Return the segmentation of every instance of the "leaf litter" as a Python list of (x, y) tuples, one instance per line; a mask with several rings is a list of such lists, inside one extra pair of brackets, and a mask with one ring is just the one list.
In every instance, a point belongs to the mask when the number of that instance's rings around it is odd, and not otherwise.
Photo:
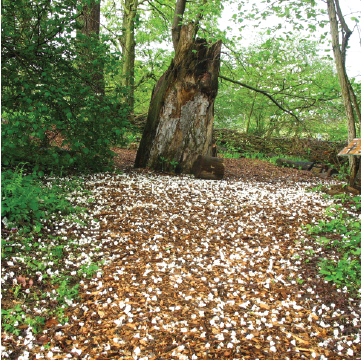
[[(92, 279), (83, 278), (80, 283), (81, 301), (69, 303), (65, 312), (70, 318), (64, 326), (53, 319), (48, 319), (43, 334), (32, 335), (30, 327), (20, 336), (2, 335), (3, 349), (8, 357), (17, 348), (18, 358), (144, 359), (354, 359), (361, 353), (360, 332), (360, 298), (351, 298), (348, 292), (325, 281), (319, 273), (317, 264), (325, 250), (301, 227), (325, 218), (324, 210), (335, 201), (305, 190), (327, 180), (315, 179), (305, 172), (292, 169), (280, 169), (263, 161), (226, 159), (226, 180), (218, 181), (197, 180), (190, 176), (155, 173), (149, 170), (129, 169), (135, 153), (123, 152), (124, 174), (105, 173), (89, 176), (84, 180), (94, 199), (87, 214), (92, 221), (85, 227), (66, 220), (53, 225), (61, 235), (74, 236), (80, 239), (77, 258), (88, 256), (105, 263)], [(71, 260), (67, 266), (75, 269), (83, 263)], [(19, 274), (19, 281), (24, 287), (27, 281)], [(311, 248), (313, 256), (306, 255)], [(73, 202), (82, 201), (75, 196)], [(3, 273), (9, 270), (5, 265)]]

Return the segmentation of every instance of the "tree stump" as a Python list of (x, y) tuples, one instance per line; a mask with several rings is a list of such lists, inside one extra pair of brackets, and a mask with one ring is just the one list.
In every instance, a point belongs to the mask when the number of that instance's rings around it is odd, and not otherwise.
[(214, 110), (214, 102), (218, 89), (218, 77), (220, 65), (221, 40), (209, 45), (206, 40), (200, 39), (194, 40), (195, 24), (182, 25), (180, 37), (175, 56), (166, 72), (159, 80), (153, 91), (151, 102), (145, 127), (135, 161), (135, 167), (144, 167), (148, 166), (154, 169), (171, 170), (171, 162), (177, 162), (176, 172), (190, 173), (197, 154), (206, 155), (212, 155), (212, 141)]
[(192, 168), (192, 172), (195, 176), (197, 178), (211, 180), (221, 180), (224, 175), (224, 163), (222, 158), (217, 158), (209, 156), (199, 155), (194, 163)]

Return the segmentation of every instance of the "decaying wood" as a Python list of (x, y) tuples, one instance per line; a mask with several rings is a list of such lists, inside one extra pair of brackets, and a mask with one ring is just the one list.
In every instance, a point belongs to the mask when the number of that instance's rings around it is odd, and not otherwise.
[(219, 180), (223, 178), (224, 174), (224, 160), (221, 158), (215, 158), (215, 157), (199, 155), (194, 163), (192, 168), (192, 172), (196, 178), (212, 180)]
[(182, 27), (179, 42), (175, 56), (166, 72), (159, 80), (153, 92), (146, 124), (140, 144), (135, 163), (135, 167), (144, 167), (148, 166), (154, 169), (160, 169), (171, 170), (171, 162), (178, 162), (176, 172), (189, 173), (198, 154), (205, 155), (212, 155), (212, 140), (214, 109), (214, 102), (218, 89), (218, 79), (220, 60), (221, 40), (211, 45), (202, 39), (193, 40), (194, 25), (190, 24)]
[(315, 163), (311, 162), (295, 161), (294, 161), (286, 159), (282, 159), (280, 158), (276, 160), (276, 164), (279, 166), (285, 166), (292, 167), (298, 169), (310, 171)]
[(218, 152), (217, 147), (214, 143), (212, 146), (212, 152), (211, 156), (213, 157), (217, 157)]

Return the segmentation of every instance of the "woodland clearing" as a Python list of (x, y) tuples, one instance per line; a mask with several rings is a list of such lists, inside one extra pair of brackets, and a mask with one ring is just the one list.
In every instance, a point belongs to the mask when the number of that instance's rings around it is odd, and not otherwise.
[[(328, 282), (319, 273), (319, 259), (338, 256), (333, 249), (327, 249), (305, 230), (306, 225), (328, 219), (325, 209), (338, 201), (307, 190), (317, 186), (338, 182), (313, 177), (309, 172), (277, 167), (264, 161), (244, 159), (225, 159), (226, 171), (224, 181), (195, 180), (192, 176), (154, 172), (148, 169), (132, 169), (136, 151), (116, 150), (118, 157), (116, 163), (120, 173), (101, 173), (84, 177), (84, 185), (90, 193), (85, 198), (75, 191), (71, 196), (72, 203), (89, 208), (77, 221), (74, 217), (55, 219), (44, 225), (43, 238), (34, 239), (40, 244), (48, 236), (77, 246), (63, 246), (62, 257), (44, 263), (44, 267), (32, 271), (21, 257), (14, 256), (2, 262), (3, 309), (17, 307), (27, 315), (45, 316), (42, 329), (36, 333), (30, 324), (20, 326), (18, 335), (2, 332), (2, 357), (14, 359), (63, 358), (99, 359), (358, 359), (361, 352), (360, 326), (361, 308), (360, 296)], [(46, 317), (48, 309), (60, 305), (56, 296), (61, 285), (51, 281), (60, 271), (65, 271), (80, 283), (77, 297), (64, 296), (62, 322), (56, 317)], [(40, 251), (33, 246), (28, 255), (41, 260)], [(347, 210), (357, 221), (361, 214), (351, 207)], [(89, 262), (98, 264), (91, 272)]]

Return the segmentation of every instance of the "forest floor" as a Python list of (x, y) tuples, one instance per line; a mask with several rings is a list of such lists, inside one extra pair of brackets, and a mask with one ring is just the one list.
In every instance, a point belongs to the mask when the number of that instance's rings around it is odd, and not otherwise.
[[(56, 277), (56, 271), (66, 271), (73, 276), (90, 261), (104, 263), (94, 274), (80, 279), (79, 300), (67, 301), (63, 311), (66, 322), (62, 324), (55, 318), (47, 319), (42, 333), (35, 334), (29, 326), (23, 325), (19, 336), (2, 332), (2, 358), (23, 359), (49, 358), (112, 359), (359, 359), (361, 352), (361, 299), (326, 281), (319, 273), (318, 259), (337, 256), (334, 250), (323, 247), (303, 227), (328, 218), (324, 211), (336, 201), (322, 197), (322, 192), (308, 192), (313, 187), (337, 182), (314, 177), (309, 172), (277, 167), (265, 161), (244, 159), (225, 159), (226, 171), (224, 181), (197, 180), (190, 176), (156, 172), (146, 169), (132, 169), (136, 151), (118, 150), (117, 166), (123, 173), (103, 173), (85, 177), (85, 186), (91, 193), (88, 197), (94, 199), (88, 207), (86, 222), (80, 223), (71, 218), (57, 219), (45, 225), (45, 230), (54, 237), (71, 240), (78, 246), (64, 249), (64, 257), (31, 275), (27, 275), (24, 262), (15, 257), (2, 263), (3, 309), (20, 305), (27, 314), (43, 314), (48, 308), (60, 305), (51, 295), (59, 289), (59, 285), (53, 285), (43, 276)], [(14, 299), (14, 292), (7, 292), (24, 273), (23, 283)], [(87, 202), (78, 194), (73, 194), (72, 201), (79, 204)], [(42, 291), (42, 300), (29, 300), (32, 295)]]

